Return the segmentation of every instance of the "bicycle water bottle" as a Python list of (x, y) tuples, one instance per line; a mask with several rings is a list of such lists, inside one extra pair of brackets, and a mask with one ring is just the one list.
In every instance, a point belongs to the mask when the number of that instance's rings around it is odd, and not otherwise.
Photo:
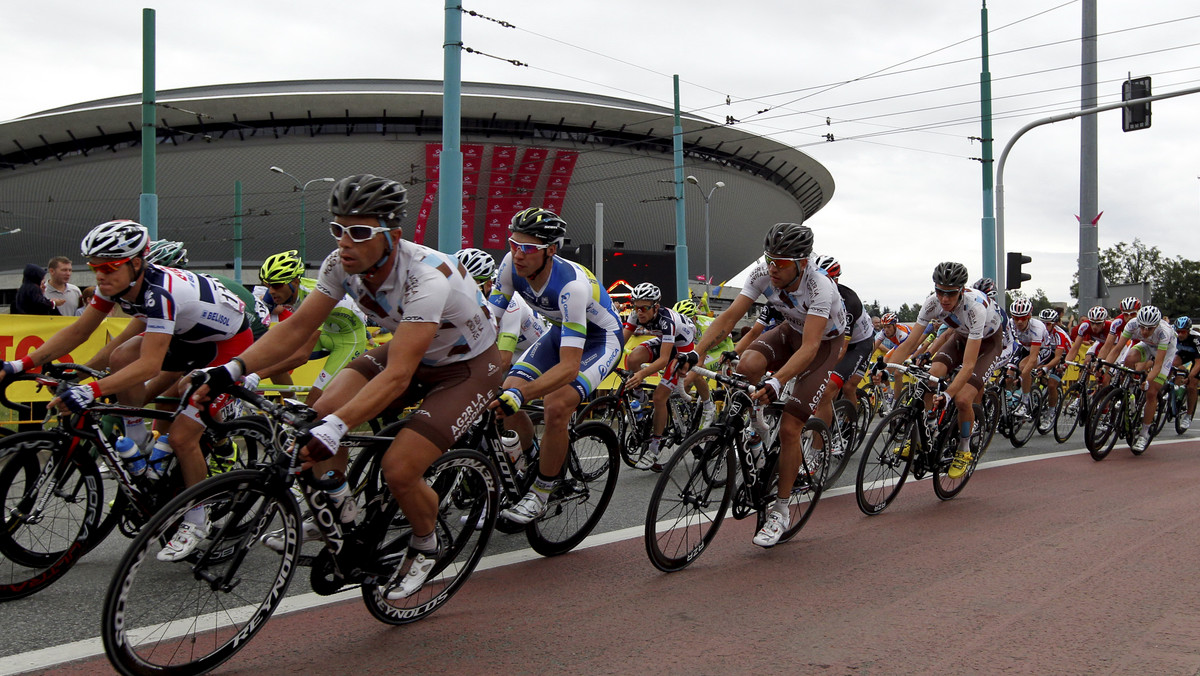
[(148, 461), (148, 466), (145, 473), (148, 478), (153, 479), (158, 479), (166, 473), (166, 468), (174, 454), (168, 440), (169, 434), (160, 435), (154, 445)]
[(504, 432), (501, 436), (501, 444), (505, 452), (514, 465), (515, 470), (519, 473), (524, 471), (525, 467), (525, 460), (522, 452), (519, 435), (514, 431), (509, 430)]
[(640, 420), (644, 418), (645, 414), (642, 403), (639, 398), (633, 397), (629, 403), (629, 407), (635, 418), (635, 419)]
[(761, 470), (765, 464), (765, 449), (761, 437), (756, 433), (751, 435), (747, 448), (747, 451), (751, 458), (756, 469)]
[(340, 479), (340, 484), (335, 490), (325, 490), (332, 507), (342, 523), (349, 523), (354, 521), (359, 511), (357, 503), (353, 500), (351, 491), (344, 474), (336, 470), (330, 470), (325, 474), (324, 479), (329, 484), (336, 484)]
[(147, 466), (146, 460), (142, 455), (141, 450), (133, 440), (123, 435), (117, 438), (115, 446), (118, 453), (125, 463), (127, 468), (133, 476), (141, 476), (146, 472)]

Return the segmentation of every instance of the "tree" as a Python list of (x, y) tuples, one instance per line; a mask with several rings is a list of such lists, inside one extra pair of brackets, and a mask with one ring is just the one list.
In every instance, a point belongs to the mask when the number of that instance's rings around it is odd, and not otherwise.
[(908, 323), (916, 321), (920, 308), (920, 304), (914, 304), (910, 306), (908, 303), (904, 303), (896, 313), (900, 322)]
[(1189, 315), (1195, 319), (1200, 313), (1200, 261), (1189, 260), (1178, 256), (1174, 259), (1165, 259), (1159, 267), (1158, 279), (1153, 292), (1153, 300), (1165, 316), (1173, 317), (1181, 315)]
[[(1150, 281), (1156, 290), (1160, 285), (1159, 277), (1163, 271), (1163, 264), (1167, 259), (1163, 258), (1161, 250), (1157, 247), (1149, 247), (1136, 237), (1131, 245), (1121, 241), (1099, 253), (1099, 268), (1107, 284), (1129, 284)], [(1073, 283), (1070, 290), (1072, 298), (1078, 298), (1078, 270), (1073, 275)]]

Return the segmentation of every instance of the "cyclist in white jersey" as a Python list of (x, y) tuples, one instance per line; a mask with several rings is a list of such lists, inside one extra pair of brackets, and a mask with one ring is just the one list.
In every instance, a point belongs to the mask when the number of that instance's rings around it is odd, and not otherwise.
[(1123, 361), (1128, 353), (1129, 346), (1128, 341), (1121, 338), (1123, 330), (1128, 323), (1134, 321), (1137, 313), (1141, 307), (1141, 300), (1133, 296), (1123, 298), (1118, 307), (1120, 313), (1109, 323), (1109, 333), (1103, 345), (1098, 352), (1102, 359), (1110, 362)]
[[(146, 228), (129, 220), (110, 221), (93, 228), (82, 241), (81, 251), (96, 274), (97, 290), (83, 314), (22, 360), (3, 364), (5, 375), (48, 363), (84, 343), (98, 328), (114, 307), (119, 306), (132, 317), (130, 329), (108, 343), (92, 363), (107, 362), (114, 372), (88, 385), (74, 386), (52, 404), (79, 413), (101, 395), (114, 394), (123, 405), (143, 406), (147, 398), (145, 383), (162, 371), (183, 371), (229, 360), (254, 342), (243, 302), (216, 280), (174, 268), (163, 268), (144, 262), (150, 240)], [(170, 424), (168, 442), (177, 456), (184, 483), (190, 486), (206, 478), (209, 469), (198, 443), (204, 428), (197, 409), (191, 405)], [(185, 515), (185, 523), (157, 556), (162, 561), (178, 560), (192, 551), (207, 530), (206, 515), (194, 510)], [(130, 438), (146, 437), (142, 426), (139, 435), (129, 428)]]
[[(933, 275), (935, 290), (923, 303), (915, 324), (907, 339), (887, 358), (890, 363), (900, 363), (910, 356), (921, 342), (924, 329), (934, 319), (941, 319), (948, 328), (949, 337), (934, 357), (929, 373), (940, 378), (945, 377), (957, 363), (962, 367), (943, 394), (957, 406), (960, 428), (955, 459), (947, 473), (951, 478), (962, 477), (973, 458), (969, 442), (974, 413), (972, 406), (986, 379), (999, 362), (1000, 355), (1005, 346), (1005, 319), (998, 306), (983, 292), (966, 286), (969, 277), (966, 267), (956, 262), (944, 262), (936, 266)], [(927, 397), (927, 405), (933, 404), (932, 397)]]
[[(511, 367), (514, 355), (520, 355), (548, 330), (544, 322), (519, 295), (514, 295), (510, 300), (508, 307), (502, 311), (490, 302), (485, 305), (498, 329), (497, 345), (501, 355), (501, 368), (506, 373)], [(455, 254), (476, 282), (485, 298), (490, 297), (496, 271), (495, 262), (491, 255), (481, 249), (469, 248), (461, 250)]]
[[(501, 380), (495, 330), (483, 306), (484, 300), (473, 280), (454, 257), (402, 239), (400, 227), (407, 199), (404, 186), (395, 181), (369, 174), (346, 177), (333, 186), (328, 207), (335, 218), (330, 227), (338, 248), (323, 261), (314, 291), (287, 321), (292, 329), (271, 340), (259, 341), (240, 358), (204, 373), (213, 390), (224, 390), (244, 374), (284, 360), (317, 330), (347, 293), (364, 313), (395, 335), (389, 343), (366, 352), (337, 374), (314, 408), (323, 419), (298, 440), (302, 456), (320, 472), (330, 467), (345, 472), (346, 454), (338, 444), (347, 431), (375, 417), (388, 407), (421, 403), (389, 447), (382, 461), (383, 476), (413, 530), (400, 581), (385, 593), (390, 600), (404, 599), (421, 588), (445, 549), (435, 533), (438, 506), (436, 492), (421, 478), (430, 465), (464, 433), (483, 410)], [(353, 499), (333, 500), (343, 522), (353, 519), (358, 509)], [(305, 524), (304, 535), (309, 538), (316, 529)], [(280, 544), (267, 535), (267, 546)]]
[(1039, 363), (1039, 356), (1042, 346), (1049, 343), (1050, 337), (1045, 325), (1040, 319), (1032, 317), (1032, 303), (1028, 299), (1018, 298), (1011, 304), (1009, 313), (1015, 330), (1015, 338), (1019, 346), (1012, 359), (1017, 362), (1022, 392), (1019, 404), (1013, 412), (1017, 417), (1028, 417), (1029, 402), (1032, 385), (1032, 373)]
[[(1141, 385), (1146, 392), (1141, 431), (1132, 447), (1134, 451), (1144, 451), (1149, 444), (1150, 432), (1158, 404), (1158, 393), (1165, 382), (1173, 365), (1178, 342), (1176, 332), (1170, 323), (1164, 320), (1160, 311), (1156, 306), (1148, 305), (1140, 307), (1134, 319), (1125, 323), (1117, 345), (1132, 340), (1133, 344), (1124, 360), (1124, 366), (1147, 373)], [(1117, 349), (1115, 345), (1110, 348), (1110, 356)]]
[(533, 443), (533, 428), (527, 416), (517, 416), (524, 401), (543, 398), (545, 412), (545, 430), (541, 443), (537, 476), (531, 490), (515, 505), (500, 514), (513, 523), (526, 524), (542, 515), (562, 473), (569, 443), (568, 426), (576, 408), (617, 364), (622, 348), (621, 322), (606, 291), (586, 268), (556, 255), (566, 235), (566, 223), (557, 214), (541, 208), (530, 208), (515, 214), (510, 224), (509, 252), (502, 260), (489, 301), (499, 309), (507, 309), (513, 297), (520, 295), (551, 324), (550, 329), (522, 354), (505, 379), (502, 392), (490, 406), (506, 417), (517, 417), (513, 422), (525, 449)]
[[(672, 391), (680, 382), (680, 378), (699, 359), (694, 350), (695, 328), (692, 321), (672, 309), (661, 304), (661, 290), (649, 281), (634, 286), (631, 295), (634, 310), (623, 326), (623, 343), (634, 335), (651, 335), (650, 339), (632, 348), (626, 359), (627, 367), (635, 373), (626, 381), (626, 386), (636, 392), (639, 385), (648, 377), (666, 369), (653, 393), (652, 433), (647, 450), (635, 467), (660, 472), (662, 467), (658, 460), (663, 431), (666, 427), (668, 417), (667, 402)], [(672, 358), (684, 355), (685, 362), (673, 363)], [(696, 355), (696, 361), (689, 364), (690, 355)]]
[[(764, 241), (765, 255), (751, 273), (739, 295), (714, 321), (697, 346), (697, 351), (703, 353), (726, 336), (741, 317), (745, 316), (759, 296), (765, 296), (768, 303), (783, 316), (783, 324), (766, 332), (742, 352), (737, 372), (760, 386), (754, 397), (763, 404), (775, 399), (784, 392), (784, 384), (796, 378), (791, 392), (784, 397), (785, 407), (781, 422), (777, 498), (763, 527), (753, 538), (754, 545), (773, 547), (791, 523), (790, 499), (802, 464), (800, 439), (805, 423), (813, 413), (838, 358), (848, 319), (844, 304), (834, 282), (809, 261), (815, 236), (809, 227), (794, 223), (779, 223), (769, 228)], [(774, 372), (773, 377), (762, 379), (768, 369)]]
[(1061, 379), (1065, 369), (1066, 352), (1071, 343), (1070, 335), (1059, 325), (1060, 313), (1052, 307), (1041, 310), (1039, 317), (1046, 326), (1049, 340), (1043, 344), (1039, 357), (1039, 368), (1044, 370), (1048, 378), (1048, 403), (1043, 411), (1042, 428), (1052, 423), (1058, 402)]

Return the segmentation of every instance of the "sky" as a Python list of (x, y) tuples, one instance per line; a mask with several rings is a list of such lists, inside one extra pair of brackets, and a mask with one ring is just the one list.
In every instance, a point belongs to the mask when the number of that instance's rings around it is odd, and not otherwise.
[[(607, 2), (463, 0), (463, 43), (478, 53), (462, 54), (463, 80), (530, 85), (613, 96), (671, 106), (673, 73), (680, 75), (682, 109), (718, 121), (733, 116), (739, 127), (801, 149), (829, 168), (837, 185), (831, 203), (808, 221), (817, 234), (817, 250), (841, 259), (844, 283), (890, 307), (919, 302), (930, 290), (932, 268), (941, 260), (960, 260), (976, 278), (982, 271), (981, 224), (983, 197), (979, 141), (980, 3), (967, 0), (862, 0), (846, 3), (778, 1)], [(353, 3), (206, 0), (202, 4), (170, 2), (156, 7), (158, 89), (241, 82), (333, 78), (442, 79), (444, 3), (430, 0), (358, 0)], [(140, 92), (142, 3), (41, 0), (37, 3), (7, 3), (0, 16), (0, 121), (64, 105)], [(1118, 110), (1099, 115), (1100, 249), (1138, 238), (1172, 256), (1200, 259), (1200, 156), (1195, 150), (1200, 122), (1200, 94), (1155, 102), (1151, 129), (1123, 134)], [(1037, 119), (1080, 109), (1081, 0), (994, 0), (988, 4), (996, 159), (1020, 127)], [(1006, 249), (1032, 256), (1026, 288), (1041, 288), (1053, 300), (1067, 300), (1079, 248), (1079, 121), (1034, 128), (1012, 147), (1004, 173)], [(1098, 3), (1099, 104), (1118, 102), (1125, 77), (1152, 75), (1155, 95), (1200, 86), (1200, 6), (1181, 0)]]

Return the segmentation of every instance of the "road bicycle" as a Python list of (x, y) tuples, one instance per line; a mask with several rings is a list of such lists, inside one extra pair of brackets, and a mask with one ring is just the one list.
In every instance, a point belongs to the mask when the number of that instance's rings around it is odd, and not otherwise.
[[(990, 423), (981, 405), (973, 404), (975, 420), (969, 442), (972, 457), (959, 477), (950, 477), (948, 473), (956, 455), (959, 436), (956, 406), (942, 395), (950, 380), (931, 376), (926, 368), (890, 363), (887, 367), (915, 378), (918, 382), (906, 389), (895, 410), (881, 421), (866, 444), (856, 478), (856, 500), (861, 511), (868, 515), (876, 515), (884, 511), (894, 500), (910, 475), (919, 480), (931, 473), (934, 492), (940, 500), (948, 500), (957, 496), (969, 481), (986, 447), (987, 429)], [(932, 392), (937, 395), (935, 406), (926, 411), (925, 395)]]
[(1186, 385), (1188, 371), (1173, 366), (1170, 370), (1170, 376), (1159, 390), (1157, 407), (1153, 424), (1153, 430), (1155, 436), (1162, 431), (1168, 421), (1172, 422), (1177, 435), (1182, 435), (1188, 430), (1182, 426), (1182, 416), (1187, 414)]
[(1039, 388), (1031, 388), (1029, 399), (1023, 415), (1016, 415), (1021, 402), (1021, 385), (1016, 364), (1008, 364), (1000, 368), (1000, 373), (993, 381), (992, 392), (998, 397), (997, 416), (997, 430), (1009, 439), (1014, 448), (1021, 448), (1027, 443), (1034, 433), (1044, 405), (1043, 394)]
[[(779, 421), (784, 407), (777, 402), (762, 409), (751, 398), (754, 388), (738, 376), (731, 376), (693, 366), (703, 376), (716, 380), (727, 387), (727, 398), (721, 414), (713, 425), (696, 431), (683, 442), (667, 460), (650, 497), (644, 532), (645, 546), (652, 565), (666, 573), (681, 570), (692, 563), (714, 538), (728, 511), (737, 520), (756, 514), (756, 528), (762, 528), (778, 493)], [(805, 526), (821, 496), (824, 479), (830, 463), (827, 451), (833, 444), (827, 425), (814, 416), (807, 421), (801, 438), (801, 468), (789, 498), (789, 525), (778, 542), (790, 540)], [(756, 441), (761, 443), (761, 450), (752, 453)]]
[[(171, 455), (159, 479), (146, 474), (135, 476), (115, 449), (120, 427), (111, 423), (111, 417), (170, 421), (178, 412), (95, 402), (82, 412), (58, 417), (55, 427), (9, 435), (0, 440), (0, 497), (3, 501), (3, 523), (0, 532), (0, 602), (31, 595), (57, 581), (115, 528), (133, 538), (153, 515), (183, 488), (183, 480)], [(265, 421), (251, 415), (224, 424), (210, 417), (208, 406), (200, 412), (208, 425), (199, 445), (208, 458), (222, 453), (238, 467), (255, 463), (270, 440)], [(11, 402), (6, 390), (14, 383), (32, 381), (40, 387), (53, 389), (56, 396), (86, 377), (100, 378), (101, 373), (77, 364), (47, 364), (39, 374), (21, 374), (6, 379), (0, 387), (0, 403), (19, 411), (30, 411), (28, 404)], [(109, 497), (104, 484), (109, 484), (116, 492)]]
[[(1114, 374), (1111, 383), (1100, 390), (1088, 413), (1088, 421), (1085, 427), (1085, 444), (1093, 459), (1097, 461), (1103, 460), (1110, 453), (1118, 438), (1124, 438), (1135, 455), (1139, 455), (1145, 451), (1132, 450), (1140, 430), (1145, 394), (1141, 384), (1147, 375), (1119, 364), (1100, 360), (1100, 365), (1109, 369)], [(1155, 431), (1152, 425), (1151, 431), (1151, 442)]]
[(1067, 365), (1079, 368), (1079, 377), (1068, 385), (1065, 381), (1059, 387), (1065, 387), (1055, 408), (1053, 430), (1055, 440), (1062, 444), (1068, 441), (1077, 427), (1085, 423), (1088, 409), (1093, 398), (1093, 392), (1096, 386), (1092, 376), (1092, 362), (1083, 363), (1067, 361)]

